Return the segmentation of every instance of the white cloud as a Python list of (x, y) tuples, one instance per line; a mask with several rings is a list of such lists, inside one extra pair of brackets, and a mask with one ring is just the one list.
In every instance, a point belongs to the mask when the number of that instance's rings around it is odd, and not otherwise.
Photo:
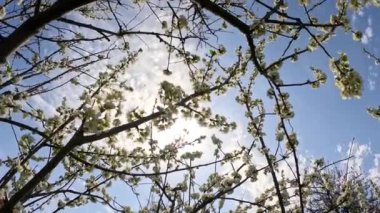
[(376, 81), (370, 78), (366, 79), (368, 80), (368, 84), (369, 88), (370, 91), (374, 91), (376, 88)]
[(49, 100), (45, 99), (43, 96), (39, 95), (35, 95), (30, 98), (30, 104), (33, 105), (37, 106), (43, 110), (46, 116), (53, 116), (56, 112), (54, 105), (52, 105), (52, 101), (51, 99)]
[(337, 147), (337, 151), (338, 153), (342, 153), (342, 147), (343, 149), (342, 145), (338, 144)]
[(370, 169), (369, 170), (369, 177), (374, 180), (380, 181), (380, 154), (376, 154), (374, 155), (373, 164), (374, 164), (372, 168)]
[[(347, 167), (349, 169), (347, 174), (352, 175), (364, 175), (375, 181), (377, 181), (380, 185), (380, 153), (372, 153), (371, 146), (370, 140), (368, 144), (364, 144), (354, 143), (349, 145), (344, 153), (342, 151), (344, 148), (340, 145), (337, 146), (337, 150), (342, 154), (344, 154), (341, 158), (345, 158), (349, 156), (353, 156), (353, 157), (341, 164), (338, 168), (342, 169), (345, 171)], [(366, 162), (366, 165), (372, 165), (368, 167), (364, 166), (364, 162)], [(347, 166), (348, 162), (348, 167)]]
[(357, 17), (356, 13), (353, 13), (351, 17), (352, 21), (352, 24), (355, 25), (357, 18)]
[(367, 20), (368, 25), (371, 26), (372, 24), (372, 18), (369, 16)]
[(373, 71), (373, 66), (370, 66), (369, 72), (370, 71), (369, 75), (372, 77), (376, 77), (375, 78), (379, 76), (379, 73), (375, 71)]
[(360, 18), (364, 16), (364, 11), (362, 10), (358, 10), (360, 11), (356, 11), (352, 13), (351, 20), (352, 20), (351, 22), (353, 26), (356, 26), (356, 22), (358, 18), (359, 15), (359, 19)]
[(361, 40), (362, 43), (364, 44), (368, 44), (368, 40), (369, 41), (367, 36), (364, 34)]
[(364, 11), (363, 10), (359, 10), (358, 12), (357, 10), (357, 14), (362, 17), (364, 16)]
[(363, 164), (364, 158), (370, 154), (371, 150), (371, 148), (369, 144), (364, 144), (354, 143), (350, 145), (351, 147), (346, 151), (347, 156), (354, 156), (347, 162), (349, 163), (348, 168), (349, 168), (351, 172), (360, 172), (363, 168)]
[(372, 91), (376, 89), (376, 80), (379, 75), (378, 72), (374, 71), (374, 68), (371, 64), (371, 67), (370, 65), (368, 69), (369, 71), (369, 76), (367, 78), (368, 84), (370, 91)]
[(370, 38), (374, 37), (373, 36), (373, 31), (371, 27), (367, 27), (365, 31), (365, 34)]
[(361, 40), (363, 44), (368, 44), (371, 39), (373, 36), (373, 32), (372, 27), (368, 26), (365, 30)]
[(371, 39), (374, 35), (372, 27), (372, 19), (370, 16), (367, 20), (367, 23), (368, 25), (364, 31), (361, 42), (364, 44), (368, 44)]
[[(138, 57), (137, 61), (129, 67), (125, 75), (119, 80), (126, 80), (128, 85), (132, 87), (135, 92), (125, 94), (126, 99), (125, 106), (125, 110), (129, 110), (136, 107), (139, 107), (150, 112), (158, 95), (159, 83), (164, 80), (170, 81), (177, 85), (180, 85), (188, 94), (191, 90), (191, 84), (188, 76), (187, 67), (181, 63), (173, 63), (170, 67), (173, 74), (168, 77), (162, 73), (167, 64), (168, 54), (167, 47), (154, 36), (136, 36), (130, 35), (125, 38), (129, 43), (132, 51), (140, 48), (144, 51)], [(55, 114), (55, 108), (61, 104), (64, 97), (70, 106), (76, 106), (80, 103), (79, 98), (83, 91), (82, 86), (74, 86), (70, 83), (51, 92), (41, 95), (34, 96), (32, 99), (34, 107), (40, 108), (50, 116)], [(87, 67), (91, 75), (95, 76), (100, 72), (105, 71), (107, 64), (116, 64), (126, 55), (121, 52), (110, 53), (109, 60), (102, 61)], [(144, 11), (140, 11), (140, 16), (133, 18), (135, 23), (144, 22), (140, 31), (158, 32), (163, 31), (160, 24), (153, 16), (145, 20)], [(86, 43), (85, 49), (90, 52), (96, 52), (106, 49), (113, 43), (103, 40), (90, 43)], [(95, 32), (86, 28), (75, 27), (70, 25), (69, 29), (75, 32), (79, 32), (90, 37), (99, 35)], [(109, 23), (99, 20), (96, 24), (97, 27), (102, 27), (106, 29), (112, 29)], [(88, 85), (94, 81), (84, 75), (79, 81), (84, 85)], [(83, 23), (89, 22), (81, 16), (73, 14), (69, 17)], [(66, 81), (72, 76), (64, 75), (57, 83), (61, 83)], [(196, 44), (186, 45), (189, 51), (194, 51)], [(80, 56), (77, 52), (72, 51), (71, 57)], [(161, 19), (165, 19), (165, 14), (158, 14)], [(177, 59), (172, 54), (171, 62)], [(173, 45), (179, 42), (174, 40)], [(127, 13), (131, 16), (131, 12)]]

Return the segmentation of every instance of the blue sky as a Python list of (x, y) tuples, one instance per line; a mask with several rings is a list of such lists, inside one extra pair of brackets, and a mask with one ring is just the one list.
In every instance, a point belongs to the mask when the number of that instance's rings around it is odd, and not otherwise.
[(322, 155), (329, 159), (337, 159), (336, 148), (338, 144), (347, 145), (355, 137), (357, 143), (369, 144), (373, 153), (380, 153), (380, 130), (379, 132), (380, 123), (368, 115), (366, 111), (366, 107), (379, 105), (379, 66), (374, 65), (374, 61), (369, 59), (362, 51), (363, 47), (374, 53), (379, 53), (377, 48), (380, 44), (379, 36), (380, 30), (376, 23), (380, 18), (380, 14), (377, 8), (365, 9), (361, 12), (352, 16), (354, 20), (354, 29), (362, 31), (367, 37), (367, 41), (357, 42), (353, 42), (351, 33), (344, 34), (342, 31), (338, 32), (336, 37), (332, 38), (326, 46), (335, 57), (338, 52), (346, 52), (350, 59), (350, 63), (362, 76), (364, 84), (364, 90), (361, 99), (342, 100), (337, 89), (334, 85), (332, 76), (327, 65), (328, 59), (320, 50), (311, 55), (300, 58), (300, 63), (295, 67), (289, 67), (289, 79), (297, 78), (297, 75), (302, 75), (302, 69), (307, 70), (310, 65), (315, 65), (328, 73), (328, 83), (317, 90), (311, 89), (293, 88), (291, 93), (294, 106), (297, 113), (294, 122), (294, 126), (300, 134), (302, 138), (301, 149), (317, 156)]
[[(351, 15), (354, 28), (363, 32), (365, 36), (361, 42), (353, 42), (351, 33), (338, 32), (336, 37), (332, 38), (326, 46), (333, 55), (337, 56), (340, 51), (347, 52), (351, 64), (362, 76), (364, 84), (363, 96), (359, 99), (342, 100), (337, 89), (334, 84), (332, 75), (328, 67), (328, 58), (319, 50), (301, 57), (296, 64), (287, 63), (281, 72), (284, 81), (288, 83), (299, 83), (313, 78), (309, 68), (312, 65), (320, 68), (328, 74), (328, 82), (318, 89), (313, 89), (309, 86), (289, 88), (285, 89), (290, 93), (296, 117), (291, 122), (299, 137), (300, 144), (299, 151), (303, 158), (307, 159), (323, 157), (330, 161), (342, 159), (345, 155), (350, 143), (354, 137), (360, 157), (366, 156), (362, 165), (367, 172), (375, 166), (380, 170), (380, 165), (374, 164), (375, 155), (380, 153), (380, 122), (369, 116), (366, 111), (367, 107), (380, 105), (380, 79), (379, 74), (380, 68), (361, 51), (363, 47), (376, 54), (380, 55), (380, 36), (379, 22), (380, 18), (379, 9), (374, 8), (370, 9), (366, 8), (361, 11)], [(216, 112), (221, 112), (233, 120), (244, 123), (244, 115), (238, 105), (233, 102), (236, 94), (233, 90), (225, 96), (214, 98), (215, 102), (211, 104)], [(17, 151), (10, 127), (0, 124), (0, 145), (0, 158), (4, 158), (8, 154), (14, 155)], [(159, 63), (161, 47), (154, 47), (149, 50), (158, 57), (143, 56), (140, 66), (146, 66), (147, 71), (152, 64), (146, 64), (146, 60), (153, 64), (152, 72), (159, 72), (164, 66)], [(229, 49), (233, 49), (240, 43), (245, 46), (244, 40), (237, 34), (227, 34), (218, 41)], [(142, 87), (145, 94), (138, 98), (132, 98), (132, 102), (137, 103), (150, 97), (150, 92), (155, 90), (137, 82), (136, 88)], [(335, 8), (334, 1), (330, 1), (315, 13), (322, 19), (329, 19), (323, 16), (325, 11), (326, 15)], [(90, 205), (80, 209), (65, 210), (65, 212), (105, 212), (96, 205)], [(266, 52), (269, 59), (277, 57), (285, 47), (275, 46), (269, 46)], [(145, 73), (143, 74), (131, 74), (131, 78), (142, 79), (143, 83), (155, 78), (159, 74)], [(264, 98), (266, 91), (266, 84), (259, 81), (255, 87), (254, 93)], [(176, 82), (186, 84), (185, 80), (181, 79), (181, 73), (175, 73), (172, 77)], [(275, 124), (275, 120), (269, 119), (267, 131), (271, 132)], [(112, 189), (120, 196), (126, 195), (125, 191), (117, 191), (117, 186)], [(54, 102), (48, 97), (43, 97), (47, 104)], [(211, 134), (207, 131), (199, 129), (198, 133)], [(243, 141), (250, 142), (249, 138), (241, 136)], [(234, 60), (227, 55), (226, 62)], [(273, 136), (268, 135), (268, 140), (273, 140)], [(161, 74), (158, 79), (165, 79)], [(305, 42), (301, 37), (299, 43)], [(169, 138), (176, 138), (172, 134)], [(294, 14), (299, 13), (294, 10)], [(167, 56), (163, 54), (163, 59)]]
[[(366, 108), (372, 106), (378, 106), (380, 101), (379, 97), (380, 91), (379, 86), (380, 80), (379, 76), (380, 66), (375, 65), (373, 60), (369, 59), (363, 52), (362, 48), (379, 55), (380, 37), (380, 30), (378, 22), (380, 15), (378, 8), (366, 8), (350, 15), (354, 30), (360, 30), (364, 35), (361, 42), (352, 41), (352, 34), (339, 30), (336, 35), (325, 46), (334, 57), (338, 57), (340, 52), (346, 52), (349, 57), (351, 66), (361, 74), (363, 82), (363, 96), (359, 99), (343, 100), (334, 84), (333, 76), (328, 66), (328, 58), (320, 48), (313, 53), (300, 56), (296, 63), (286, 63), (280, 73), (286, 83), (300, 83), (314, 79), (309, 67), (314, 66), (323, 70), (328, 76), (327, 83), (318, 89), (314, 89), (309, 86), (285, 88), (290, 94), (295, 113), (295, 118), (291, 120), (295, 130), (300, 137), (300, 150), (305, 156), (322, 157), (332, 161), (345, 157), (338, 153), (337, 147), (342, 146), (346, 150), (354, 137), (356, 143), (370, 145), (371, 157), (367, 157), (365, 163), (367, 169), (373, 165), (373, 155), (380, 152), (380, 122), (372, 117), (366, 112)], [(321, 20), (328, 20), (329, 17), (323, 16), (323, 13), (328, 14), (335, 10), (335, 1), (329, 1), (314, 13)], [(277, 44), (268, 47), (266, 53), (267, 58), (276, 58), (286, 47), (287, 43)], [(232, 48), (237, 46), (236, 42), (245, 42), (235, 38), (235, 34), (230, 34), (225, 41), (225, 45)], [(267, 92), (259, 82), (255, 92), (262, 96)], [(228, 108), (221, 106), (223, 113), (232, 110), (231, 114), (236, 115), (240, 108)], [(297, 44), (305, 44), (305, 37), (301, 37)], [(297, 15), (300, 11), (293, 11), (292, 15)]]

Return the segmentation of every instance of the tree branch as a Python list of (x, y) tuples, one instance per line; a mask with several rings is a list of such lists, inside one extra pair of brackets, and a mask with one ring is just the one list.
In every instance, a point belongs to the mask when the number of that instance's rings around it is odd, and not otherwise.
[(34, 16), (28, 19), (15, 30), (7, 37), (0, 40), (0, 65), (6, 62), (7, 57), (11, 54), (17, 49), (32, 36), (38, 33), (38, 31), (52, 21), (62, 16), (67, 13), (87, 4), (94, 2), (96, 0), (57, 0), (51, 7), (44, 11), (38, 13)]

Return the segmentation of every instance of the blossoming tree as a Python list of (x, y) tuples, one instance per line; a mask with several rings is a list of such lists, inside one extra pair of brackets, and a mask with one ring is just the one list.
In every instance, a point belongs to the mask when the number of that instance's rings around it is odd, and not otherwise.
[[(82, 207), (91, 202), (104, 205), (116, 212), (215, 212), (228, 211), (243, 212), (253, 209), (263, 212), (307, 212), (308, 202), (313, 200), (313, 186), (320, 184), (321, 180), (304, 173), (297, 151), (299, 140), (290, 123), (294, 115), (287, 88), (299, 86), (319, 87), (327, 81), (327, 74), (318, 67), (310, 67), (315, 79), (300, 82), (286, 82), (280, 77), (283, 66), (291, 62), (298, 63), (299, 58), (320, 49), (326, 57), (337, 88), (344, 99), (361, 97), (362, 81), (359, 73), (350, 66), (348, 54), (334, 53), (325, 47), (337, 30), (343, 30), (355, 40), (360, 40), (362, 35), (351, 26), (348, 17), (349, 13), (366, 6), (379, 6), (378, 0), (369, 1), (337, 0), (335, 9), (324, 22), (318, 20), (318, 9), (329, 1), (311, 1), (177, 0), (171, 1), (149, 0), (23, 0), (5, 0), (0, 7), (0, 120), (2, 126), (9, 126), (14, 137), (16, 150), (0, 160), (1, 172), (0, 187), (2, 195), (0, 212), (41, 211), (55, 212), (74, 207)], [(172, 127), (182, 120), (193, 120), (203, 127), (217, 133), (190, 138), (179, 135), (169, 142), (162, 135), (173, 134)], [(139, 63), (140, 57), (149, 53), (149, 47), (156, 45), (162, 50), (164, 57), (159, 59), (161, 78), (144, 77), (136, 71), (150, 61)], [(244, 120), (238, 124), (223, 113), (215, 112), (212, 105), (216, 97), (230, 102), (232, 98), (239, 106)], [(268, 176), (273, 183), (253, 200), (243, 199), (238, 195), (246, 185), (258, 182), (259, 175)], [(217, 132), (229, 134), (239, 127), (245, 129), (250, 142), (243, 141), (229, 150)], [(279, 57), (268, 59), (267, 47), (279, 44), (286, 44)], [(273, 141), (266, 137), (267, 117), (277, 120)], [(267, 97), (254, 95), (253, 87), (260, 82), (266, 87)], [(49, 113), (38, 101), (42, 97), (52, 102), (53, 110)], [(221, 41), (231, 31), (237, 41), (222, 45)], [(279, 166), (286, 162), (293, 175), (287, 178)], [(179, 79), (185, 79), (189, 86), (178, 84)], [(135, 88), (142, 81), (146, 87)], [(161, 55), (152, 55), (152, 62)], [(61, 95), (70, 90), (71, 95)], [(265, 163), (258, 162), (258, 155)], [(143, 89), (151, 85), (149, 92)], [(196, 133), (197, 129), (187, 129)]]

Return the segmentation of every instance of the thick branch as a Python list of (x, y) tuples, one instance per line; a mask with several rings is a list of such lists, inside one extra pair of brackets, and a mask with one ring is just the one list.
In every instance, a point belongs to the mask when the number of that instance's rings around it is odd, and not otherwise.
[[(165, 111), (159, 111), (146, 116), (141, 118), (135, 121), (124, 124), (110, 129), (103, 132), (83, 137), (80, 143), (84, 144), (100, 140), (117, 134), (130, 129), (138, 127), (140, 125), (149, 121), (157, 118), (165, 114)], [(177, 106), (183, 106), (189, 101), (193, 99), (204, 95), (209, 94), (220, 89), (224, 86), (228, 84), (233, 76), (236, 74), (233, 71), (223, 83), (219, 85), (206, 90), (202, 90), (194, 93), (184, 98), (180, 101), (175, 104)]]
[(27, 195), (53, 170), (76, 145), (77, 144), (77, 140), (81, 137), (77, 134), (72, 137), (72, 138), (68, 143), (68, 144), (61, 149), (39, 172), (29, 181), (18, 191), (10, 198), (8, 202), (7, 202), (0, 208), (0, 212), (8, 213), (12, 213), (13, 211), (14, 206), (18, 203)]
[(242, 33), (246, 34), (250, 34), (250, 28), (247, 24), (243, 22), (238, 18), (219, 6), (213, 2), (212, 2), (208, 0), (192, 0), (201, 6), (202, 7), (220, 17), (221, 17), (230, 24), (235, 27), (239, 29)]
[(0, 118), (0, 122), (8, 123), (9, 124), (14, 125), (20, 128), (29, 130), (30, 131), (35, 134), (37, 134), (41, 136), (46, 139), (47, 138), (49, 137), (44, 133), (38, 130), (38, 129), (27, 125), (10, 119), (4, 118)]
[(44, 11), (38, 13), (34, 16), (30, 18), (23, 23), (7, 37), (1, 40), (0, 41), (0, 64), (5, 63), (8, 56), (14, 52), (18, 48), (31, 37), (36, 34), (37, 34), (40, 29), (52, 21), (53, 21), (67, 13), (87, 4), (94, 2), (96, 0), (57, 0), (51, 7)]

